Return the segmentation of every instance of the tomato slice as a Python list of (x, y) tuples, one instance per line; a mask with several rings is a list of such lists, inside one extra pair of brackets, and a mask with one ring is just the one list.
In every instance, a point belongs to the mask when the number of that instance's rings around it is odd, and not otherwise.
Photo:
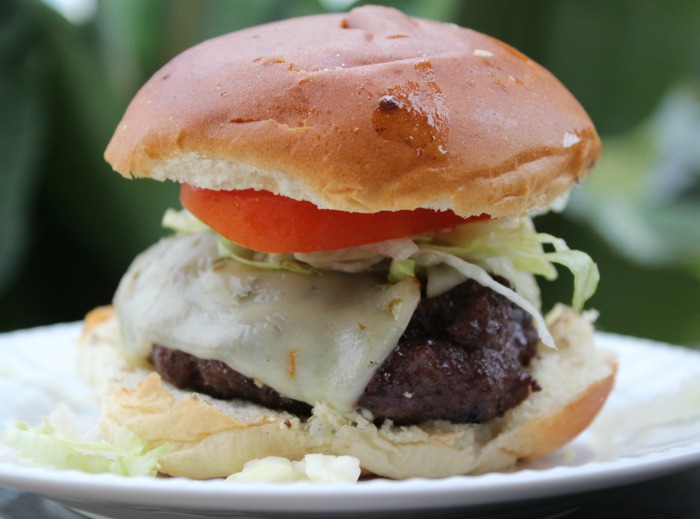
[(333, 250), (408, 236), (422, 232), (447, 228), (469, 221), (486, 217), (463, 218), (450, 211), (437, 211), (425, 209), (394, 211), (383, 211), (375, 213), (356, 213), (334, 210), (320, 209), (311, 203), (252, 189), (227, 191), (205, 189), (183, 184), (180, 195), (182, 205), (194, 215), (224, 237), (245, 247), (260, 251), (280, 253)]

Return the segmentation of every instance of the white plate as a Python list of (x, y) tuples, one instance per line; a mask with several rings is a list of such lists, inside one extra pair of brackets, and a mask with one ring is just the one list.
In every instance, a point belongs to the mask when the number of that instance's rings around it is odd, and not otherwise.
[[(100, 516), (137, 518), (168, 517), (212, 517), (234, 514), (238, 515), (303, 516), (312, 513), (326, 514), (440, 509), (473, 509), (496, 504), (559, 496), (613, 486), (677, 472), (700, 464), (700, 352), (622, 336), (597, 334), (599, 345), (617, 353), (620, 366), (616, 387), (601, 415), (589, 431), (564, 449), (544, 459), (522, 465), (510, 472), (432, 480), (417, 479), (402, 481), (373, 480), (354, 484), (256, 484), (236, 485), (222, 481), (194, 481), (182, 479), (128, 478), (55, 470), (18, 464), (0, 453), (0, 484), (40, 494)], [(0, 334), (0, 429), (15, 419), (35, 422), (50, 412), (59, 400), (67, 403), (77, 414), (78, 420), (87, 425), (95, 420), (97, 410), (90, 400), (89, 390), (74, 377), (75, 350), (73, 345), (81, 325), (75, 323)]]

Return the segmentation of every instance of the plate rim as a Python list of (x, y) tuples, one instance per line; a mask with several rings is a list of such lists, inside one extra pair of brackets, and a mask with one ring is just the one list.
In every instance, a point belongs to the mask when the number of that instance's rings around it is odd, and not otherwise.
[[(316, 512), (328, 511), (331, 504), (336, 510), (340, 503), (344, 512), (415, 510), (417, 502), (424, 508), (470, 507), (494, 503), (494, 493), (500, 503), (573, 494), (641, 481), (674, 473), (700, 464), (700, 438), (694, 442), (633, 456), (600, 461), (590, 461), (577, 465), (542, 468), (527, 468), (513, 471), (435, 479), (414, 478), (400, 481), (378, 479), (354, 484), (319, 484), (303, 482), (288, 484), (256, 483), (237, 485), (224, 481), (196, 481), (183, 478), (127, 478), (109, 474), (90, 474), (28, 465), (0, 460), (0, 485), (38, 494), (61, 501), (91, 502), (117, 506), (155, 506), (175, 510), (190, 510), (260, 512)], [(602, 348), (614, 345), (642, 345), (700, 359), (700, 351), (646, 339), (601, 332), (595, 332)], [(0, 347), (4, 341), (21, 339), (27, 334), (57, 333), (78, 336), (81, 322), (55, 324), (0, 334)], [(198, 497), (196, 505), (191, 502)]]
[[(164, 506), (163, 499), (169, 498), (167, 509), (182, 510), (281, 512), (293, 508), (296, 513), (327, 511), (331, 505), (336, 508), (342, 500), (344, 512), (350, 512), (415, 509), (418, 503), (431, 508), (468, 507), (494, 503), (493, 494), (499, 493), (498, 501), (502, 504), (524, 500), (575, 494), (637, 482), (674, 473), (700, 464), (700, 440), (689, 445), (612, 461), (595, 461), (576, 466), (563, 466), (540, 470), (528, 469), (511, 472), (433, 479), (415, 478), (399, 481), (375, 480), (356, 483), (319, 484), (306, 482), (286, 484), (263, 483), (233, 484), (223, 480), (199, 481), (176, 478), (122, 477), (110, 474), (92, 474), (4, 462), (0, 463), (0, 485), (6, 486), (60, 500), (121, 506)], [(191, 500), (196, 497), (198, 502), (194, 507)]]

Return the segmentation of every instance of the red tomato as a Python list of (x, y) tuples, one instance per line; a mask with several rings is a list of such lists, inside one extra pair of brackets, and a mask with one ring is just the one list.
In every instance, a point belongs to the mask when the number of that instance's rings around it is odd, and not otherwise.
[(264, 252), (307, 252), (338, 249), (403, 237), (427, 231), (443, 229), (481, 217), (464, 219), (451, 211), (436, 211), (425, 209), (394, 211), (384, 211), (376, 213), (353, 213), (335, 210), (320, 209), (311, 203), (252, 189), (228, 191), (203, 189), (183, 184), (180, 191), (181, 204), (194, 215), (221, 235), (242, 246)]

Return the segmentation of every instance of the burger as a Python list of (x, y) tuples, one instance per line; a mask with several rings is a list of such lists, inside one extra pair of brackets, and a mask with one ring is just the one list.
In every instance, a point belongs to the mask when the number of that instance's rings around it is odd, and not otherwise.
[[(508, 45), (467, 28), (410, 17), (387, 7), (364, 6), (350, 12), (303, 17), (250, 28), (209, 40), (180, 54), (158, 71), (134, 97), (107, 148), (105, 158), (120, 175), (180, 182), (182, 210), (167, 212), (163, 223), (174, 232), (138, 256), (121, 281), (112, 304), (89, 313), (80, 350), (80, 372), (101, 394), (101, 428), (108, 438), (127, 428), (153, 448), (169, 446), (160, 461), (163, 474), (196, 478), (223, 477), (241, 470), (248, 461), (273, 456), (297, 460), (310, 453), (357, 457), (364, 473), (390, 478), (441, 477), (506, 469), (521, 459), (546, 455), (578, 435), (598, 413), (614, 383), (615, 361), (594, 347), (593, 311), (581, 311), (598, 283), (598, 270), (589, 255), (569, 249), (562, 239), (535, 231), (532, 216), (562, 206), (569, 191), (594, 167), (601, 145), (591, 120), (567, 89), (542, 67)], [(553, 279), (562, 265), (574, 274), (573, 299), (543, 314), (536, 276)]]

